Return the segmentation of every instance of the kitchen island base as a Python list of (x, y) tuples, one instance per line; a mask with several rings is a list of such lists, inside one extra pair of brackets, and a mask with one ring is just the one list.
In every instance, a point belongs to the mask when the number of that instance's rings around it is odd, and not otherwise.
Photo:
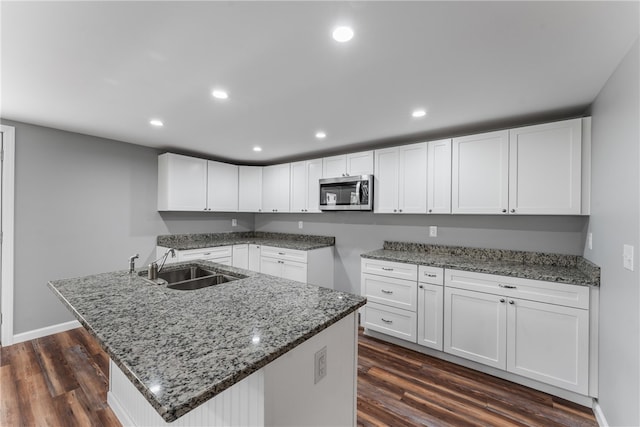
[[(167, 423), (149, 403), (118, 367), (111, 360), (108, 403), (122, 424), (128, 426), (191, 426), (196, 425), (219, 426), (260, 426), (264, 425), (295, 426), (340, 425), (356, 425), (357, 343), (357, 320), (355, 312), (345, 317), (216, 396), (173, 422)], [(316, 379), (316, 354), (326, 347), (325, 377)]]

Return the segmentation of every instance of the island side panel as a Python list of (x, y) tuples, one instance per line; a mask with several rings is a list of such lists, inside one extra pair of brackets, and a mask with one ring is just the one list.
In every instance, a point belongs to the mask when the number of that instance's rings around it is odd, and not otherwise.
[(108, 393), (108, 403), (123, 426), (162, 426), (181, 427), (194, 426), (227, 427), (264, 426), (264, 369), (259, 370), (171, 423), (165, 421), (114, 363), (110, 360), (110, 389)]
[[(270, 426), (304, 426), (337, 425), (343, 426), (354, 425), (356, 420), (357, 330), (356, 314), (352, 313), (294, 349), (280, 357), (264, 368), (265, 412), (265, 425)], [(326, 376), (316, 383), (315, 376), (316, 353), (326, 347)]]

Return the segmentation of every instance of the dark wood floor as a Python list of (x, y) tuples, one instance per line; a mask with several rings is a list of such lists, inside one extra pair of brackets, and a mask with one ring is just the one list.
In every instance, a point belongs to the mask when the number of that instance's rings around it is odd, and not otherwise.
[[(597, 426), (591, 410), (563, 400), (446, 362), (361, 335), (359, 339), (358, 382), (358, 426), (510, 426)], [(121, 426), (106, 402), (108, 383), (108, 358), (85, 329), (79, 328), (70, 331), (2, 348), (0, 355), (0, 426)]]

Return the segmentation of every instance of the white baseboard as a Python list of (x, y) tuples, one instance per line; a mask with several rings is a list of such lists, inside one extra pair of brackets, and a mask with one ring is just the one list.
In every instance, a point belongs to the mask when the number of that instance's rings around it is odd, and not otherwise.
[(13, 338), (13, 344), (15, 344), (62, 332), (76, 328), (82, 325), (76, 320), (58, 324), (34, 330), (14, 335)]
[(602, 409), (597, 400), (598, 399), (594, 399), (593, 406), (593, 411), (597, 422), (600, 427), (609, 427), (609, 425), (605, 417)]
[(107, 402), (109, 406), (112, 410), (114, 414), (123, 426), (133, 426), (136, 424), (130, 419), (129, 415), (113, 392), (109, 391), (107, 394)]

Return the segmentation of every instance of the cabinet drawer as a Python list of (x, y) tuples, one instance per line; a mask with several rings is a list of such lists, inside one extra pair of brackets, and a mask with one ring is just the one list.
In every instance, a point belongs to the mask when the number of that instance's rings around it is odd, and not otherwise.
[(361, 273), (366, 273), (408, 280), (417, 281), (417, 265), (372, 259), (362, 258), (361, 261)]
[(418, 266), (418, 281), (437, 285), (444, 285), (444, 269), (439, 267), (422, 266)]
[(229, 257), (230, 259), (232, 256), (232, 246), (222, 246), (216, 247), (206, 248), (178, 251), (178, 261), (185, 261), (201, 259), (212, 259)]
[(416, 343), (416, 336), (417, 320), (415, 312), (399, 309), (370, 302), (364, 308), (364, 327), (382, 333)]
[(445, 285), (449, 287), (481, 292), (529, 300), (585, 309), (589, 308), (589, 287), (553, 282), (549, 282), (488, 274), (446, 269), (445, 274)]
[(307, 263), (307, 251), (303, 251), (290, 249), (286, 249), (268, 246), (262, 245), (261, 250), (261, 256), (265, 257), (278, 258), (284, 260)]
[(395, 307), (416, 312), (417, 304), (417, 282), (408, 280), (391, 278), (369, 274), (361, 274), (362, 293), (369, 301)]

